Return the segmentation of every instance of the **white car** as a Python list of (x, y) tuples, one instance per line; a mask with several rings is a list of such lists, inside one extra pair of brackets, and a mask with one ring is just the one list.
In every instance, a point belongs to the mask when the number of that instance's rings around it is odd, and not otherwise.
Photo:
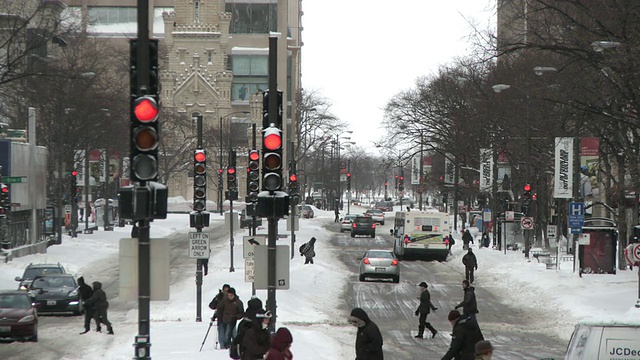
[(385, 225), (385, 221), (384, 212), (380, 210), (376, 209), (371, 209), (366, 211), (365, 216), (370, 217), (374, 220), (374, 222), (380, 223), (381, 225)]
[(352, 226), (353, 220), (358, 216), (355, 214), (347, 214), (343, 217), (345, 218), (340, 219), (341, 224), (339, 225), (341, 226), (340, 231), (341, 233), (345, 231), (350, 231)]

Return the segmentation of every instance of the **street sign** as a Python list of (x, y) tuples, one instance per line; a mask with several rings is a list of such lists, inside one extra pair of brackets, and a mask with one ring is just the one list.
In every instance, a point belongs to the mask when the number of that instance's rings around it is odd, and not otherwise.
[(65, 214), (71, 214), (72, 212), (72, 206), (70, 205), (65, 205), (64, 210), (65, 210)]
[(578, 227), (580, 228), (571, 228), (571, 234), (581, 234), (582, 232), (582, 227)]
[(267, 245), (267, 235), (257, 235), (255, 236), (243, 236), (243, 255), (244, 259), (254, 259), (254, 246), (256, 245), (260, 246), (261, 245)]
[(529, 230), (533, 228), (534, 224), (534, 220), (533, 217), (523, 217), (521, 220), (521, 228), (525, 230)]
[(634, 246), (633, 255), (636, 262), (640, 262), (640, 244), (637, 244)]
[(253, 258), (249, 259), (245, 259), (245, 282), (253, 282), (254, 280), (254, 275), (255, 263), (253, 259)]
[(492, 221), (492, 213), (490, 209), (486, 208), (483, 211), (483, 220), (484, 222), (488, 222)]
[(292, 231), (291, 227), (293, 222), (294, 227), (293, 231), (299, 231), (299, 218), (300, 218), (297, 214), (294, 218), (294, 216), (288, 216), (287, 219), (287, 231)]
[(5, 184), (18, 183), (27, 183), (27, 176), (6, 176), (8, 177), (3, 177), (3, 181)]
[(208, 259), (210, 255), (210, 234), (207, 232), (189, 232), (189, 258), (194, 259)]
[(569, 203), (569, 227), (574, 228), (582, 228), (584, 221), (584, 203), (574, 202)]
[(508, 221), (514, 221), (515, 219), (515, 212), (513, 211), (506, 211), (505, 214), (505, 220)]
[[(290, 283), (289, 278), (290, 280), (290, 253), (289, 246), (285, 245), (276, 245), (276, 289), (283, 290), (289, 289)], [(268, 281), (267, 277), (268, 271), (268, 265), (267, 246), (255, 246), (255, 255), (254, 286), (256, 290), (268, 290)]]
[(549, 240), (556, 240), (556, 232), (557, 230), (556, 225), (548, 225), (547, 228), (547, 236)]

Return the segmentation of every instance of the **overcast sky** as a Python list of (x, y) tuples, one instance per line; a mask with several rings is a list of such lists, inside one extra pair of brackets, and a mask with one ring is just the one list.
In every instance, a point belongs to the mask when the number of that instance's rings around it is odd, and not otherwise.
[(380, 124), (387, 101), (394, 95), (413, 86), (417, 77), (435, 73), (439, 65), (447, 64), (455, 58), (470, 53), (471, 46), (466, 39), (472, 32), (469, 20), (483, 30), (495, 23), (495, 0), (397, 0), (391, 1), (351, 0), (306, 0), (302, 2), (304, 14), (302, 39), (304, 43), (302, 65), (302, 88), (319, 90), (333, 105), (331, 109), (332, 113), (350, 125), (352, 141), (372, 152), (375, 148), (372, 142), (379, 140), (383, 133)]

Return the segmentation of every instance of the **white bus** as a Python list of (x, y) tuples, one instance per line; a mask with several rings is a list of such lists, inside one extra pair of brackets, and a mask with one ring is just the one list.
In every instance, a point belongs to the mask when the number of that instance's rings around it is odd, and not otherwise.
[(395, 218), (394, 229), (391, 230), (394, 237), (394, 252), (398, 258), (406, 257), (427, 258), (435, 258), (445, 261), (449, 252), (449, 244), (445, 242), (445, 237), (451, 233), (451, 223), (449, 214), (440, 212), (436, 210), (425, 211), (396, 212)]

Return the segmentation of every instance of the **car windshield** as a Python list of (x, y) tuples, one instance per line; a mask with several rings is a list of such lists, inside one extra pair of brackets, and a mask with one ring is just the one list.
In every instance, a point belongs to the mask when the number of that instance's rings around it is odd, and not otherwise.
[(31, 284), (31, 288), (39, 288), (44, 289), (51, 288), (72, 287), (76, 286), (74, 279), (71, 277), (42, 277), (35, 279), (33, 283)]
[(0, 294), (0, 308), (28, 309), (31, 307), (31, 303), (29, 297), (25, 294)]
[(367, 210), (367, 213), (378, 214), (382, 214), (383, 212), (383, 211), (376, 209), (374, 210)]
[(23, 279), (33, 279), (37, 276), (51, 274), (61, 274), (63, 273), (61, 268), (57, 267), (53, 267), (49, 268), (30, 268), (26, 269), (24, 274)]
[(372, 219), (368, 217), (357, 216), (355, 219), (355, 222), (358, 223), (371, 223), (372, 221)]
[(371, 251), (369, 252), (368, 253), (368, 258), (380, 258), (391, 259), (393, 258), (393, 254), (391, 252), (387, 251)]
[(358, 216), (356, 215), (346, 215), (344, 219), (347, 220), (352, 220), (356, 218)]

